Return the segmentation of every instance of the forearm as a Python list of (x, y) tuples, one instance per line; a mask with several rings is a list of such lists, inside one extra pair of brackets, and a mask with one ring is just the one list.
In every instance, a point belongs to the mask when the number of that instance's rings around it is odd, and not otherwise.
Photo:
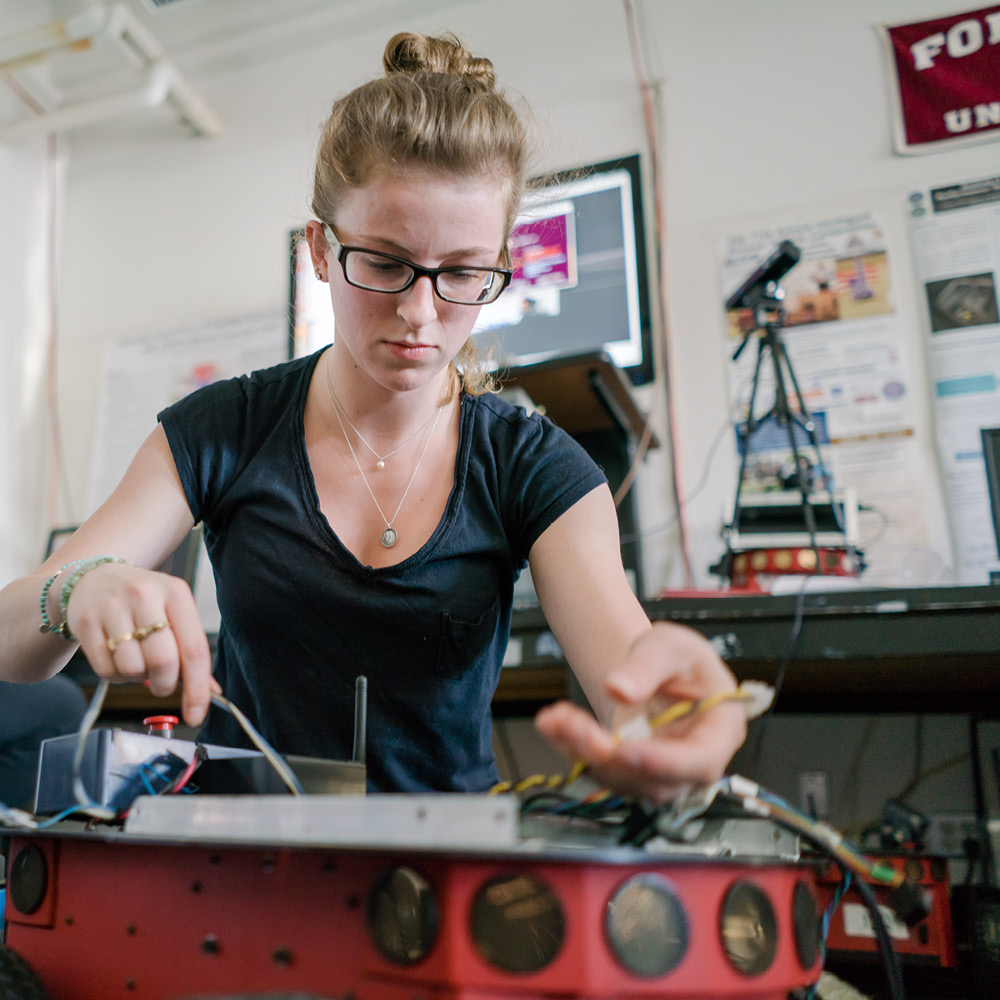
[[(43, 680), (59, 671), (68, 661), (79, 646), (75, 641), (68, 641), (51, 632), (41, 633), (40, 628), (42, 623), (40, 603), (42, 588), (51, 574), (40, 571), (13, 581), (0, 591), (0, 679), (15, 682), (33, 682)], [(61, 620), (58, 613), (58, 592), (51, 593), (47, 604), (51, 621), (56, 625)], [(53, 618), (53, 604), (56, 612)]]

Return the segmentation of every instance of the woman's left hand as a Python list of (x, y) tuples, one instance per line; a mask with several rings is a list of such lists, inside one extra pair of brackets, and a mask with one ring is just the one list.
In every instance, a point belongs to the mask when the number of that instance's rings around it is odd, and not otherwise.
[(681, 625), (659, 622), (637, 640), (625, 660), (606, 677), (605, 690), (616, 706), (610, 729), (599, 724), (590, 712), (564, 701), (541, 710), (535, 719), (536, 728), (570, 759), (587, 763), (591, 777), (606, 787), (662, 804), (694, 785), (707, 785), (719, 779), (746, 736), (746, 710), (740, 701), (724, 701), (704, 711), (683, 717), (642, 739), (620, 739), (615, 732), (637, 713), (649, 718), (674, 701), (695, 701), (736, 689), (734, 677), (706, 639), (696, 632)]

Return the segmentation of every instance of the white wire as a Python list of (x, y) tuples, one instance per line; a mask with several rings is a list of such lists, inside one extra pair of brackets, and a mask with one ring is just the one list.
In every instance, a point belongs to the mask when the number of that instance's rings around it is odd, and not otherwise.
[(112, 820), (116, 818), (116, 812), (95, 802), (88, 793), (81, 777), (81, 769), (88, 736), (101, 710), (109, 684), (106, 679), (101, 679), (89, 706), (79, 727), (76, 746), (72, 763), (72, 786), (74, 796), (80, 807), (80, 811), (95, 818)]
[(212, 702), (232, 714), (253, 744), (258, 748), (274, 769), (293, 795), (300, 796), (305, 794), (298, 778), (284, 760), (264, 739), (241, 710), (221, 694), (212, 693), (211, 698)]

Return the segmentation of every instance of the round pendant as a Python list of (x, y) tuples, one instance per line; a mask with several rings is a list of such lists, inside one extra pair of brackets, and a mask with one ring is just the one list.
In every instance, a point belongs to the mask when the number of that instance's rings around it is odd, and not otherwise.
[(383, 469), (385, 464), (383, 460), (380, 459), (376, 464), (376, 468), (380, 470)]
[(397, 540), (397, 533), (392, 527), (388, 527), (381, 533), (381, 543), (384, 547), (389, 548), (395, 544)]

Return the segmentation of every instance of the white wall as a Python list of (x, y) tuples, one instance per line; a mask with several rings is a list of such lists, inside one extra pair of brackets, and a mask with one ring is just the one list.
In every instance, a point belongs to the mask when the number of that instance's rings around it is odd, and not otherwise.
[[(85, 508), (103, 350), (116, 337), (282, 307), (287, 297), (286, 232), (306, 217), (312, 154), (317, 130), (333, 97), (379, 71), (382, 44), (395, 29), (455, 30), (473, 50), (491, 56), (502, 82), (527, 98), (536, 111), (541, 140), (539, 167), (563, 167), (645, 148), (641, 106), (630, 59), (623, 6), (616, 0), (520, 0), (421, 4), (402, 16), (399, 3), (370, 2), (370, 25), (314, 37), (298, 52), (192, 79), (228, 127), (220, 140), (189, 139), (164, 113), (128, 118), (72, 134), (59, 287), (61, 392), (73, 509), (59, 512), (62, 519), (80, 518)], [(920, 363), (920, 327), (902, 202), (910, 185), (995, 174), (999, 145), (907, 158), (892, 154), (886, 80), (874, 24), (942, 15), (969, 6), (949, 0), (841, 0), (836, 5), (780, 0), (749, 4), (743, 0), (647, 0), (641, 6), (652, 71), (662, 87), (669, 338), (675, 374), (672, 390), (683, 488), (699, 480), (705, 455), (725, 412), (726, 357), (715, 245), (724, 234), (846, 211), (875, 210), (884, 218), (895, 269), (897, 306)], [(735, 467), (723, 448), (706, 490), (688, 509), (696, 582), (712, 587), (706, 566), (719, 552), (719, 519), (724, 497), (734, 486)], [(664, 447), (643, 468), (639, 489), (643, 525), (660, 525), (670, 514), (670, 456)], [(647, 542), (647, 591), (682, 582), (673, 533), (661, 532)], [(39, 519), (26, 516), (46, 495), (42, 470), (19, 463), (31, 487), (23, 499), (24, 520), (40, 533)], [(662, 382), (637, 393), (665, 441), (666, 399)]]
[[(717, 241), (724, 236), (871, 210), (884, 222), (894, 284), (893, 298), (918, 386), (926, 385), (922, 336), (923, 318), (914, 281), (904, 198), (913, 185), (995, 175), (1000, 149), (996, 144), (915, 157), (902, 157), (892, 153), (888, 78), (875, 25), (914, 21), (968, 9), (968, 4), (930, 0), (848, 0), (832, 5), (779, 0), (754, 5), (718, 0), (706, 4), (649, 4), (666, 94), (665, 141), (669, 189), (667, 198), (671, 343), (677, 377), (673, 385), (682, 490), (693, 487), (701, 476), (703, 458), (723, 418), (728, 345), (719, 337), (721, 304), (717, 266)], [(735, 487), (735, 460), (725, 453), (714, 463), (709, 486), (690, 511), (692, 560), (698, 570), (718, 555), (720, 500)], [(939, 483), (930, 481), (925, 498), (934, 549), (946, 556), (950, 547)], [(917, 431), (929, 472), (936, 471), (930, 413), (924, 411)]]
[[(50, 492), (52, 456), (47, 404), (46, 354), (49, 322), (47, 287), (48, 271), (45, 234), (48, 220), (47, 181), (59, 175), (57, 155), (50, 157), (45, 140), (0, 149), (0, 369), (0, 581), (4, 582), (38, 561), (52, 517)], [(0, 0), (0, 23), (6, 33), (29, 27), (33, 19), (16, 0)], [(0, 116), (24, 113), (18, 97), (0, 86)]]

